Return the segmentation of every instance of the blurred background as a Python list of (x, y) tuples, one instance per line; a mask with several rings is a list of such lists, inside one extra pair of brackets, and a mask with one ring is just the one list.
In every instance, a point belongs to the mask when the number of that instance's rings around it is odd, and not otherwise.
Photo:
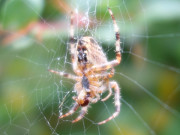
[[(82, 134), (89, 135), (93, 134), (114, 135), (180, 135), (180, 129), (180, 71), (180, 0), (136, 0), (132, 1), (124, 0), (52, 0), (9, 0), (11, 1), (0, 0), (0, 134), (4, 135), (25, 134), (35, 135), (66, 134), (78, 135)], [(114, 32), (111, 18), (106, 7), (111, 7), (120, 29), (122, 53), (122, 61), (120, 65), (115, 68), (116, 72), (112, 80), (117, 81), (121, 88), (121, 111), (118, 117), (103, 125), (97, 125), (97, 123), (109, 117), (115, 110), (114, 105), (113, 96), (105, 102), (101, 102), (91, 105), (85, 118), (77, 123), (73, 124), (70, 122), (77, 117), (79, 110), (71, 116), (59, 120), (58, 116), (65, 113), (72, 107), (73, 103), (72, 96), (77, 94), (73, 90), (73, 86), (75, 82), (58, 76), (48, 72), (48, 69), (67, 72), (73, 74), (68, 45), (70, 12), (74, 10), (75, 16), (75, 32), (77, 38), (87, 35), (94, 37), (102, 47), (109, 60), (115, 59)], [(104, 93), (101, 97), (105, 97), (108, 93)]]

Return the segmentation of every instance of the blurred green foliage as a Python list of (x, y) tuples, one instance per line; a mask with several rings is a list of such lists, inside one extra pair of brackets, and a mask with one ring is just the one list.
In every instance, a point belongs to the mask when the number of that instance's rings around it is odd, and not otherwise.
[[(128, 1), (124, 0), (104, 1), (91, 0), (85, 1), (60, 1), (57, 5), (56, 1), (44, 0), (12, 0), (6, 1), (0, 0), (0, 111), (0, 134), (37, 134), (41, 135), (58, 134), (85, 134), (89, 135), (94, 134), (101, 134), (146, 135), (150, 134), (167, 135), (179, 135), (180, 115), (179, 99), (180, 93), (180, 31), (180, 2), (174, 0), (170, 1), (154, 0), (150, 1), (142, 0)], [(121, 87), (122, 102), (121, 113), (117, 118), (101, 126), (96, 125), (95, 123), (105, 119), (114, 112), (113, 97), (104, 103), (100, 102), (92, 105), (83, 121), (73, 124), (70, 121), (76, 117), (77, 113), (71, 117), (66, 118), (62, 120), (58, 120), (59, 112), (65, 113), (69, 110), (73, 103), (72, 97), (75, 93), (72, 92), (74, 82), (51, 74), (47, 70), (49, 69), (62, 70), (73, 74), (67, 46), (69, 25), (69, 9), (76, 11), (81, 15), (87, 17), (87, 13), (91, 24), (80, 26), (76, 30), (77, 36), (84, 35), (87, 33), (94, 36), (102, 46), (107, 55), (108, 59), (111, 60), (115, 58), (114, 51), (114, 33), (111, 20), (107, 10), (107, 6), (111, 7), (120, 29), (122, 46), (123, 50), (122, 55), (122, 63), (116, 68), (116, 73), (113, 79), (117, 81)], [(63, 102), (62, 106), (58, 108), (59, 104)]]

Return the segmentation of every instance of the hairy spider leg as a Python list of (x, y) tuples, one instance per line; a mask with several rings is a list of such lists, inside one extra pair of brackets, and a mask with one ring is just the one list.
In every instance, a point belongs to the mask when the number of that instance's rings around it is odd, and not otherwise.
[[(91, 77), (98, 78), (108, 79), (113, 77), (115, 71), (113, 67), (110, 72), (111, 73), (101, 74), (94, 75)], [(109, 93), (105, 98), (101, 99), (101, 101), (106, 101), (112, 94), (112, 90), (109, 84), (109, 80), (107, 80), (108, 85), (108, 89)]]
[(105, 123), (111, 120), (117, 116), (119, 114), (120, 110), (120, 104), (121, 106), (120, 101), (120, 89), (118, 85), (115, 81), (111, 82), (110, 83), (110, 87), (114, 89), (115, 95), (115, 99), (114, 97), (115, 102), (115, 106), (116, 110), (113, 114), (112, 116), (111, 116), (107, 119), (103, 121), (98, 123), (100, 125)]
[(102, 102), (103, 100), (103, 102), (110, 98), (110, 97), (112, 94), (112, 90), (110, 86), (108, 88), (109, 93), (108, 94), (105, 98), (101, 99)]
[[(110, 97), (112, 94), (112, 90), (109, 84), (108, 84), (108, 88), (109, 94), (104, 98), (100, 100), (103, 101), (103, 102), (110, 98)], [(110, 72), (110, 73), (107, 74), (107, 77), (108, 79), (112, 77), (113, 75), (114, 77), (114, 73), (115, 71), (113, 67), (111, 71)], [(109, 83), (109, 79), (108, 82)]]
[(82, 75), (80, 71), (78, 70), (76, 69), (78, 69), (76, 61), (77, 58), (75, 57), (76, 49), (76, 45), (77, 41), (74, 37), (74, 14), (75, 13), (71, 12), (70, 25), (70, 32), (69, 30), (70, 37), (69, 41), (70, 47), (71, 61), (72, 61), (73, 71), (78, 75)]
[(112, 68), (109, 73), (100, 74), (92, 75), (89, 77), (95, 78), (108, 79), (113, 77), (115, 72), (114, 68)]
[(63, 77), (77, 81), (78, 79), (79, 81), (79, 77), (73, 75), (68, 73), (62, 72), (57, 71), (49, 69), (48, 71)]
[(88, 71), (87, 69), (87, 72), (94, 71), (98, 71), (107, 70), (113, 67), (118, 65), (121, 61), (121, 54), (120, 50), (121, 52), (120, 42), (120, 38), (119, 29), (114, 16), (110, 8), (108, 8), (109, 14), (110, 14), (113, 21), (113, 23), (115, 34), (116, 40), (115, 44), (116, 50), (116, 60), (114, 60), (110, 62), (100, 65), (96, 66), (92, 66)]
[(120, 40), (120, 36), (119, 29), (114, 16), (113, 13), (110, 8), (108, 8), (109, 14), (110, 14), (113, 21), (113, 23), (115, 34), (116, 40), (115, 44), (116, 48), (116, 61), (114, 65), (114, 66), (118, 65), (121, 61), (121, 55), (120, 50), (121, 52), (120, 42), (121, 44)]
[(86, 107), (82, 107), (81, 110), (80, 115), (74, 120), (71, 122), (73, 123), (77, 122), (83, 118), (87, 112), (88, 108), (88, 106), (84, 106)]
[(76, 102), (72, 108), (71, 108), (69, 112), (63, 115), (59, 116), (59, 119), (66, 117), (73, 114), (79, 107), (79, 104), (77, 103)]
[(95, 94), (96, 97), (94, 98), (89, 98), (90, 102), (94, 104), (98, 101), (99, 101), (100, 97), (100, 95), (96, 93)]

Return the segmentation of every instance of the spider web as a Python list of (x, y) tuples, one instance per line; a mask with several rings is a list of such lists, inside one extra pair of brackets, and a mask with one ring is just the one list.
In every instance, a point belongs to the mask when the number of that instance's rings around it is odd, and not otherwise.
[[(175, 0), (167, 1), (155, 0), (157, 1), (136, 0), (132, 1), (122, 0), (116, 0), (112, 1), (106, 0), (83, 0), (61, 1), (55, 0), (54, 2), (39, 0), (40, 1), (26, 0), (13, 0), (6, 2), (0, 0), (0, 37), (1, 42), (0, 57), (0, 85), (1, 89), (0, 94), (0, 134), (8, 135), (15, 134), (74, 134), (90, 134), (107, 135), (111, 134), (126, 135), (145, 135), (149, 134), (154, 135), (170, 135), (168, 134), (178, 135), (180, 131), (179, 127), (180, 123), (179, 93), (180, 87), (180, 24), (180, 9), (179, 11), (180, 2)], [(111, 79), (118, 82), (121, 88), (121, 111), (118, 117), (103, 125), (97, 125), (97, 123), (109, 117), (115, 110), (113, 96), (105, 102), (99, 102), (91, 105), (84, 119), (74, 124), (70, 122), (79, 115), (79, 109), (71, 116), (58, 120), (58, 116), (67, 112), (72, 106), (74, 102), (71, 97), (76, 94), (73, 88), (75, 82), (58, 76), (48, 72), (48, 69), (67, 72), (73, 74), (69, 51), (68, 41), (69, 35), (69, 14), (71, 10), (74, 10), (76, 18), (75, 25), (76, 29), (75, 32), (77, 38), (87, 35), (94, 37), (102, 47), (107, 56), (109, 61), (115, 59), (114, 46), (115, 40), (113, 26), (111, 18), (106, 7), (110, 7), (113, 12), (120, 30), (121, 45), (122, 51), (122, 61), (120, 65), (115, 68), (115, 76)], [(25, 12), (18, 16), (15, 11), (19, 9)], [(28, 31), (18, 32), (20, 26)], [(100, 96), (105, 97), (107, 92)], [(26, 29), (27, 24), (29, 29)], [(21, 20), (23, 17), (27, 18)]]

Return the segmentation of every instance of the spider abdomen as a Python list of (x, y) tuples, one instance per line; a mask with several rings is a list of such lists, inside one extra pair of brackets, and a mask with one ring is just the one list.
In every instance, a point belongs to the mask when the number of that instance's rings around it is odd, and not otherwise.
[[(102, 49), (99, 45), (92, 37), (86, 36), (87, 37), (83, 37), (80, 39), (79, 40), (77, 44), (78, 56), (81, 56), (79, 52), (80, 52), (79, 49), (79, 48), (83, 48), (81, 49), (85, 48), (86, 54), (85, 52), (86, 57), (84, 57), (86, 61), (84, 62), (85, 64), (94, 65), (98, 65), (106, 63), (107, 61), (106, 55), (104, 53)], [(80, 59), (78, 59), (78, 62), (80, 62)]]

